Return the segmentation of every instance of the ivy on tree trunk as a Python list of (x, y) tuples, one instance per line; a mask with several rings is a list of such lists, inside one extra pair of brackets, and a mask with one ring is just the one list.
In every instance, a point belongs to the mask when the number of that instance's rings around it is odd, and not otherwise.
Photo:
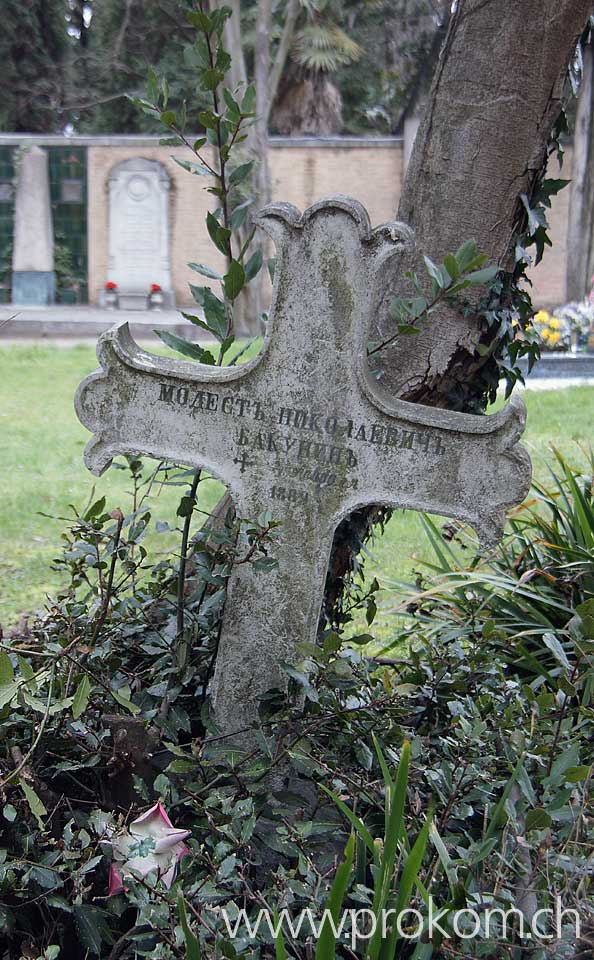
[[(511, 274), (514, 268), (516, 242), (525, 231), (527, 214), (521, 195), (531, 199), (544, 175), (551, 135), (563, 109), (569, 65), (592, 10), (591, 0), (525, 0), (521, 4), (502, 0), (460, 0), (452, 16), (435, 73), (425, 114), (417, 135), (397, 216), (415, 230), (416, 250), (407, 263), (399, 262), (396, 276), (387, 276), (376, 328), (370, 335), (373, 340), (382, 340), (392, 331), (387, 306), (394, 297), (412, 295), (404, 275), (407, 269), (423, 274), (422, 254), (438, 261), (468, 239), (476, 239), (480, 251)], [(429, 405), (478, 412), (488, 389), (480, 372), (490, 360), (476, 350), (486, 332), (477, 311), (460, 312), (443, 305), (418, 337), (398, 337), (382, 357), (380, 382), (390, 395)], [(384, 512), (372, 509), (357, 512), (337, 529), (327, 584), (325, 611), (332, 620), (341, 604), (343, 586), (354, 568), (358, 551)]]

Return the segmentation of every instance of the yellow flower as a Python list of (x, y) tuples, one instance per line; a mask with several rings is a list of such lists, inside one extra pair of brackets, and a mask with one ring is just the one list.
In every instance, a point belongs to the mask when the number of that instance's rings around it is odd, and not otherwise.
[(548, 323), (550, 316), (548, 312), (544, 310), (540, 310), (535, 314), (534, 318), (534, 322), (538, 324), (544, 324)]
[(561, 323), (559, 319), (555, 317), (552, 317), (549, 322), (549, 327), (554, 330), (559, 330), (561, 326)]
[(548, 337), (548, 341), (550, 345), (554, 345), (559, 342), (561, 338), (561, 334), (557, 331), (553, 331)]
[(540, 331), (540, 335), (543, 340), (548, 341), (551, 334), (548, 328), (545, 327), (544, 329)]

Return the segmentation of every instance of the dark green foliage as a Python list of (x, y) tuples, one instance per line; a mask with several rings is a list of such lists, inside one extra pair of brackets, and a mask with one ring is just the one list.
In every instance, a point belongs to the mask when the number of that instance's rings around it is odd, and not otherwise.
[[(79, 51), (73, 80), (83, 81), (90, 94), (72, 96), (73, 120), (80, 132), (111, 133), (160, 132), (160, 120), (141, 114), (126, 98), (126, 94), (137, 94), (144, 89), (148, 68), (157, 68), (169, 81), (169, 96), (171, 109), (179, 109), (186, 98), (193, 109), (189, 126), (198, 129), (197, 114), (207, 101), (204, 94), (196, 91), (193, 76), (193, 65), (183, 55), (184, 47), (192, 41), (193, 31), (185, 16), (186, 5), (178, 0), (133, 0), (125, 4), (118, 0), (100, 0), (95, 6), (84, 49)], [(76, 110), (77, 102), (82, 105)]]
[[(485, 563), (457, 573), (447, 541), (436, 540), (440, 576), (408, 601), (407, 626), (400, 631), (394, 659), (371, 655), (364, 636), (344, 645), (338, 633), (325, 632), (318, 647), (302, 648), (287, 671), (297, 708), (273, 690), (263, 698), (255, 746), (222, 741), (208, 719), (205, 698), (229, 564), (267, 553), (271, 535), (267, 521), (196, 534), (187, 597), (187, 630), (182, 638), (175, 632), (175, 558), (149, 561), (141, 541), (150, 517), (143, 506), (143, 490), (164, 473), (144, 477), (141, 462), (131, 460), (136, 510), (127, 518), (100, 499), (88, 507), (65, 536), (64, 566), (71, 584), (54, 602), (50, 614), (4, 644), (0, 658), (0, 716), (4, 851), (0, 869), (3, 935), (14, 957), (28, 943), (38, 957), (51, 943), (61, 947), (60, 960), (107, 959), (116, 945), (122, 958), (161, 955), (165, 960), (234, 955), (268, 958), (275, 947), (268, 929), (232, 942), (220, 911), (224, 906), (233, 922), (240, 906), (254, 922), (264, 900), (276, 912), (389, 906), (413, 906), (424, 912), (429, 888), (449, 940), (435, 939), (429, 954), (419, 944), (398, 942), (396, 958), (449, 958), (454, 948), (468, 957), (499, 957), (520, 946), (518, 930), (494, 930), (490, 940), (458, 940), (451, 927), (453, 911), (479, 903), (492, 907), (519, 905), (528, 882), (539, 907), (549, 907), (556, 895), (588, 916), (588, 856), (593, 840), (589, 818), (594, 675), (593, 512), (591, 480), (558, 461), (556, 483), (519, 514), (502, 548)], [(130, 805), (135, 815), (161, 795), (175, 825), (192, 830), (178, 883), (170, 892), (151, 878), (126, 880), (127, 891), (106, 900), (109, 847), (101, 845)], [(392, 958), (390, 939), (352, 942), (347, 922), (348, 950), (326, 932), (317, 945), (320, 960), (336, 956)], [(133, 756), (110, 737), (116, 718), (141, 732)], [(276, 956), (306, 956), (307, 923), (298, 936), (276, 940)], [(185, 488), (190, 471), (168, 477)], [(556, 957), (568, 956), (567, 944), (555, 943)], [(531, 958), (543, 960), (547, 954), (535, 943)], [(172, 923), (180, 925), (178, 942), (171, 938)], [(343, 866), (336, 870), (352, 829)], [(117, 585), (105, 601), (108, 582)]]
[(63, 70), (68, 41), (66, 27), (64, 0), (2, 0), (2, 28), (0, 32), (0, 61), (2, 65), (0, 108), (0, 130), (10, 132), (32, 132), (47, 133), (60, 132), (65, 120), (62, 110), (64, 98), (64, 79)]

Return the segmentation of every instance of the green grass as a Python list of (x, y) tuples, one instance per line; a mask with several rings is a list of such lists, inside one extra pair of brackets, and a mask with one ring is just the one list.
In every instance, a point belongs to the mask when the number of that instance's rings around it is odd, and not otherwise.
[[(0, 346), (0, 623), (8, 625), (22, 613), (42, 606), (47, 593), (52, 593), (60, 583), (59, 575), (51, 570), (51, 562), (60, 552), (60, 534), (66, 524), (40, 515), (69, 516), (69, 503), (81, 508), (96, 488), (96, 495), (106, 495), (109, 508), (129, 509), (130, 479), (123, 471), (111, 469), (101, 478), (94, 478), (83, 465), (82, 452), (89, 435), (74, 414), (72, 399), (79, 381), (97, 366), (92, 347)], [(538, 477), (545, 476), (548, 444), (552, 442), (572, 458), (580, 456), (574, 441), (591, 442), (594, 413), (594, 390), (585, 387), (525, 395), (529, 413), (526, 443), (532, 455)], [(411, 571), (431, 555), (417, 515), (398, 513), (388, 525), (385, 535), (373, 545), (368, 570), (387, 583), (410, 578)], [(152, 502), (154, 518), (172, 520), (179, 497), (179, 488), (165, 488)], [(213, 480), (203, 484), (202, 506), (208, 510), (217, 499), (220, 487)], [(172, 542), (154, 533), (149, 543), (164, 551)]]

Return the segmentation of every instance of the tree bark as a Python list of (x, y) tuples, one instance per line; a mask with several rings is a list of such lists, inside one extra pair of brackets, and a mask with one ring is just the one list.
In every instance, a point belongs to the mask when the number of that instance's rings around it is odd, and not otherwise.
[(592, 286), (591, 279), (594, 272), (594, 50), (590, 42), (583, 51), (584, 60), (582, 81), (579, 93), (573, 148), (572, 180), (567, 237), (567, 258), (566, 295), (569, 300), (581, 300), (588, 294)]
[(268, 86), (269, 79), (270, 51), (271, 0), (258, 0), (256, 20), (256, 31), (254, 73), (256, 90), (256, 118), (254, 126), (254, 141), (253, 145), (257, 163), (256, 180), (257, 206), (261, 207), (270, 201), (270, 179), (268, 157), (268, 119), (270, 108), (270, 102)]
[[(439, 260), (469, 238), (476, 239), (479, 249), (504, 268), (512, 268), (515, 239), (522, 224), (520, 196), (530, 191), (545, 162), (549, 136), (561, 109), (568, 64), (591, 11), (591, 0), (528, 0), (510, 4), (508, 0), (461, 0), (452, 17), (432, 86), (427, 109), (418, 133), (406, 177), (398, 216), (416, 231), (416, 253), (404, 269), (414, 269), (423, 277), (422, 253)], [(446, 308), (440, 311), (418, 337), (400, 337), (384, 355), (382, 383), (391, 394), (431, 405), (447, 405), (453, 387), (462, 390), (461, 408), (473, 408), (472, 382), (464, 382), (477, 363), (475, 351), (481, 332), (474, 317), (464, 317)], [(379, 315), (380, 336), (391, 332), (386, 309), (393, 296), (407, 294), (401, 271), (397, 277), (386, 277), (386, 289)]]

